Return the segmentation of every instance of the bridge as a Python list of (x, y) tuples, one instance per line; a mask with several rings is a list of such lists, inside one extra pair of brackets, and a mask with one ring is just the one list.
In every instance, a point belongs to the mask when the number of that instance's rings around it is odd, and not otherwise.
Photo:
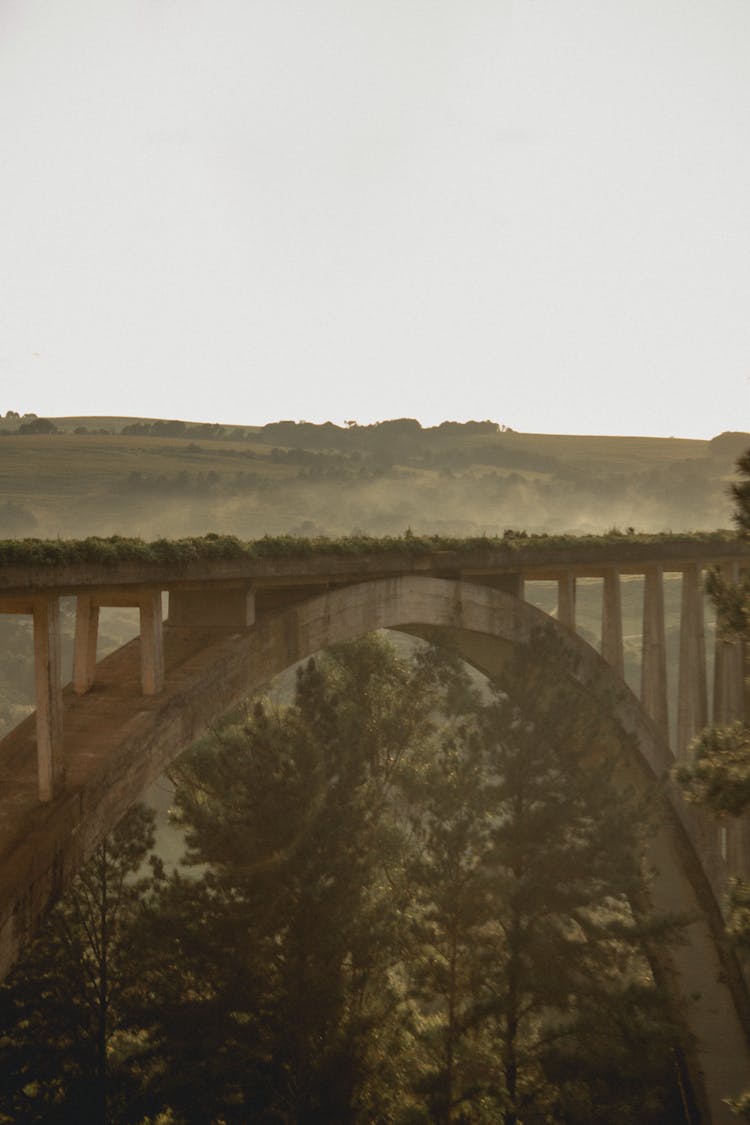
[[(746, 715), (741, 647), (716, 639), (712, 690), (707, 683), (703, 585), (706, 569), (717, 566), (731, 579), (750, 564), (750, 548), (726, 535), (709, 536), (659, 536), (474, 542), (444, 546), (410, 539), (279, 553), (239, 549), (223, 555), (211, 546), (165, 558), (147, 550), (88, 559), (61, 550), (49, 560), (0, 557), (0, 613), (32, 615), (37, 711), (0, 741), (0, 976), (6, 973), (42, 918), (104, 836), (172, 760), (236, 702), (266, 684), (273, 675), (327, 646), (382, 627), (448, 639), (473, 666), (497, 679), (514, 650), (546, 622), (574, 658), (574, 689), (595, 697), (632, 746), (627, 776), (643, 789), (657, 793), (660, 815), (649, 858), (656, 872), (652, 893), (654, 907), (691, 917), (686, 945), (656, 959), (683, 1031), (684, 1078), (700, 1121), (732, 1121), (723, 1099), (737, 1094), (750, 1081), (750, 1001), (742, 969), (724, 934), (721, 904), (730, 873), (747, 874), (750, 850), (746, 826), (720, 829), (706, 813), (684, 804), (669, 773), (709, 717), (724, 723)], [(622, 584), (635, 574), (644, 583), (640, 698), (623, 683)], [(670, 725), (663, 577), (682, 576), (677, 707)], [(140, 635), (103, 660), (97, 660), (99, 610), (111, 605), (138, 609)], [(600, 654), (576, 634), (576, 597), (582, 579), (601, 579)], [(71, 683), (62, 686), (60, 598), (77, 600)], [(528, 602), (536, 583), (555, 583), (556, 604), (550, 617)]]

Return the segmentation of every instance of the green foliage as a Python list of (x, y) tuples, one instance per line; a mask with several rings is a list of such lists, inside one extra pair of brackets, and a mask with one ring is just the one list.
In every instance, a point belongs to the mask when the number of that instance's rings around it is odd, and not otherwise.
[(129, 1052), (121, 1014), (133, 982), (129, 967), (138, 939), (138, 922), (147, 880), (135, 878), (154, 842), (152, 813), (140, 806), (131, 811), (81, 871), (66, 897), (58, 904), (35, 945), (0, 988), (0, 1121), (49, 1124), (75, 1121), (105, 1124), (116, 1110)]
[(746, 950), (750, 950), (750, 885), (739, 878), (730, 879), (729, 906), (729, 917), (728, 932), (738, 944)]
[[(717, 813), (738, 816), (744, 814), (750, 804), (750, 730), (745, 722), (738, 722), (727, 728), (711, 727), (700, 734), (691, 745), (691, 762), (677, 771), (677, 777), (688, 799), (708, 806)], [(750, 634), (750, 580), (746, 574), (738, 583), (729, 582), (719, 570), (714, 570), (708, 577), (707, 589), (716, 604), (718, 630), (725, 640), (735, 643), (746, 643)], [(741, 481), (731, 487), (736, 504), (734, 518), (742, 539), (750, 538), (750, 450), (737, 461)]]
[[(522, 1121), (556, 1115), (567, 1121), (605, 1120), (631, 1123), (661, 1120), (669, 1094), (673, 1033), (654, 988), (642, 944), (648, 927), (630, 908), (642, 891), (643, 812), (622, 784), (611, 783), (618, 750), (593, 703), (572, 691), (561, 672), (568, 662), (553, 638), (541, 633), (517, 653), (502, 686), (489, 701), (447, 733), (422, 774), (412, 813), (420, 846), (415, 879), (417, 911), (413, 921), (419, 957), (409, 965), (415, 995), (431, 1014), (421, 1042), (424, 1055), (422, 1082), (433, 1120)], [(643, 1042), (649, 1043), (649, 1074), (644, 1084)], [(487, 1116), (474, 1116), (480, 1101)]]
[(750, 630), (750, 580), (747, 575), (743, 575), (738, 583), (728, 582), (717, 568), (708, 574), (706, 585), (707, 591), (712, 598), (717, 609), (717, 624), (720, 634), (729, 641), (735, 641)]
[(472, 680), (456, 656), (424, 646), (408, 661), (378, 636), (333, 649), (298, 670), (293, 701), (283, 706), (259, 701), (250, 713), (236, 713), (199, 744), (177, 769), (176, 815), (187, 840), (187, 871), (135, 877), (151, 839), (149, 822), (135, 818), (98, 855), (58, 914), (47, 945), (0, 996), (5, 1029), (0, 1058), (10, 1076), (1, 1106), (10, 1120), (242, 1125), (247, 1122), (487, 1125), (532, 1120), (647, 1122), (682, 1120), (671, 1099), (670, 1048), (674, 1037), (642, 948), (654, 932), (628, 903), (641, 897), (642, 815), (613, 766), (622, 737), (572, 682), (561, 652), (545, 631), (516, 653), (501, 691)]
[(719, 814), (725, 813), (731, 816), (740, 816), (750, 807), (750, 732), (744, 724), (738, 722), (727, 728), (709, 728), (700, 734), (691, 745), (691, 765), (677, 769), (677, 778), (689, 800), (709, 807)]
[[(404, 831), (392, 814), (394, 776), (417, 731), (432, 727), (429, 673), (403, 665), (380, 640), (370, 639), (348, 650), (335, 650), (320, 664), (312, 661), (299, 673), (294, 704), (279, 711), (260, 704), (246, 720), (222, 728), (180, 768), (177, 807), (193, 863), (210, 865), (199, 880), (176, 876), (165, 889), (153, 921), (155, 959), (143, 972), (153, 996), (149, 1034), (167, 1068), (152, 1113), (169, 1104), (186, 1121), (208, 1121), (212, 1111), (226, 1120), (348, 1121), (378, 1119), (373, 1103), (381, 1103), (392, 1083), (381, 1080), (391, 1054), (385, 1045), (404, 1030), (396, 1015), (398, 988), (391, 976), (401, 941), (400, 913), (408, 907), (402, 875)], [(179, 1075), (179, 1085), (170, 1088), (169, 1074)], [(180, 1060), (193, 1059), (189, 1074)]]
[(57, 427), (51, 420), (44, 418), (34, 418), (32, 421), (24, 422), (19, 426), (18, 434), (52, 434), (57, 433)]
[(422, 554), (444, 551), (464, 553), (493, 550), (511, 558), (515, 551), (577, 546), (598, 547), (624, 541), (646, 545), (673, 544), (676, 538), (687, 541), (723, 543), (732, 539), (729, 532), (693, 533), (676, 537), (669, 533), (637, 534), (612, 528), (606, 535), (530, 535), (523, 531), (509, 530), (500, 537), (480, 536), (463, 538), (435, 535), (415, 535), (409, 530), (401, 536), (376, 537), (362, 534), (335, 538), (324, 537), (268, 536), (245, 542), (232, 535), (210, 534), (179, 539), (158, 539), (151, 542), (122, 536), (92, 537), (78, 540), (25, 538), (0, 540), (0, 566), (59, 566), (85, 563), (114, 566), (123, 563), (181, 564), (192, 561), (233, 560), (268, 558), (357, 555)]
[(750, 1121), (750, 1090), (736, 1099), (728, 1099), (727, 1103), (736, 1115), (746, 1121)]
[[(687, 798), (712, 809), (717, 815), (746, 816), (750, 805), (750, 729), (746, 719), (727, 728), (711, 727), (700, 734), (691, 745), (691, 762), (677, 771), (677, 778)], [(745, 573), (737, 583), (728, 582), (718, 569), (710, 574), (707, 586), (716, 606), (718, 631), (726, 640), (746, 645), (750, 639), (750, 580)], [(750, 946), (750, 885), (739, 879), (731, 879), (727, 906), (728, 932), (738, 946), (747, 950)], [(742, 540), (750, 540), (750, 449), (736, 461), (740, 480), (730, 487), (735, 505), (733, 519)], [(737, 1100), (729, 1103), (736, 1114), (750, 1121), (750, 1090)], [(735, 438), (739, 435), (724, 435)]]
[[(149, 982), (150, 1037), (162, 1066), (151, 1114), (171, 1105), (181, 1121), (221, 1120), (511, 1122), (524, 1113), (560, 1113), (573, 1122), (604, 1113), (617, 1122), (659, 1120), (669, 1102), (672, 1033), (640, 945), (648, 928), (629, 908), (627, 895), (640, 893), (641, 811), (612, 780), (612, 730), (602, 730), (596, 713), (559, 680), (559, 650), (539, 636), (514, 664), (509, 683), (485, 702), (455, 659), (427, 649), (409, 667), (377, 639), (338, 649), (299, 672), (294, 704), (281, 710), (258, 704), (251, 716), (215, 732), (180, 769), (177, 807), (200, 879), (177, 876), (166, 886), (152, 923), (153, 962), (140, 975)], [(643, 1088), (643, 1049), (649, 1053), (648, 1084)]]
[(734, 521), (741, 534), (746, 535), (750, 534), (750, 450), (748, 450), (737, 460), (737, 467), (740, 478), (738, 482), (733, 484), (731, 489), (733, 498), (735, 502)]

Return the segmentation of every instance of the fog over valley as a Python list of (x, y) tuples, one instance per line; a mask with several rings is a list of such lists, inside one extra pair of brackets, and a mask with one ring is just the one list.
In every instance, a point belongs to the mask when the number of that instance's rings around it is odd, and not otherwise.
[(494, 422), (450, 423), (424, 429), (414, 419), (398, 419), (364, 427), (279, 423), (261, 427), (115, 419), (28, 419), (6, 415), (0, 422), (0, 536), (72, 537), (121, 534), (151, 538), (220, 532), (247, 538), (281, 534), (298, 535), (399, 534), (409, 528), (417, 534), (496, 535), (511, 527), (532, 532), (592, 533), (633, 526), (638, 531), (710, 529), (729, 525), (731, 505), (728, 486), (748, 435), (723, 433), (710, 440), (539, 435), (515, 433)]

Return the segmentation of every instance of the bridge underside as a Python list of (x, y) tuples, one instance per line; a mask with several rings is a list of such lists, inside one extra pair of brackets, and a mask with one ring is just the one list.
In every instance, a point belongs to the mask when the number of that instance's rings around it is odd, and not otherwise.
[[(35, 721), (32, 715), (0, 744), (0, 974), (4, 974), (31, 937), (44, 912), (66, 887), (83, 861), (157, 776), (234, 703), (263, 686), (273, 675), (330, 644), (351, 639), (377, 628), (400, 628), (418, 635), (438, 628), (476, 667), (497, 678), (517, 643), (527, 640), (540, 624), (555, 629), (577, 661), (578, 690), (611, 693), (616, 721), (637, 746), (629, 771), (644, 788), (665, 776), (674, 760), (656, 726), (607, 664), (580, 639), (519, 599), (486, 587), (432, 578), (404, 577), (354, 585), (262, 617), (254, 626), (237, 632), (168, 624), (164, 627), (164, 684), (159, 693), (143, 696), (140, 641), (133, 641), (97, 665), (95, 682), (85, 694), (64, 691), (65, 790), (46, 805), (38, 801)], [(722, 882), (711, 829), (675, 797), (662, 796), (662, 823), (654, 840), (651, 859), (656, 871), (654, 906), (696, 918), (688, 929), (689, 941), (662, 967), (672, 986), (679, 1015), (698, 1048), (686, 1047), (690, 1076), (704, 1121), (731, 1121), (722, 1099), (739, 1093), (750, 1075), (750, 1020), (746, 992), (735, 959), (726, 945), (715, 892)], [(704, 862), (698, 861), (697, 846), (705, 850)]]

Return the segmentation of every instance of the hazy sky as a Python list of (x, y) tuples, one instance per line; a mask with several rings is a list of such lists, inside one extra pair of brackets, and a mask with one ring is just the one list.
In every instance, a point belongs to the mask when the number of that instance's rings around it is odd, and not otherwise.
[(424, 422), (489, 417), (525, 431), (668, 434), (707, 437), (726, 429), (750, 429), (750, 0), (69, 0), (0, 0), (0, 408), (51, 414), (127, 414), (255, 423), (281, 418), (343, 421), (415, 416)]

